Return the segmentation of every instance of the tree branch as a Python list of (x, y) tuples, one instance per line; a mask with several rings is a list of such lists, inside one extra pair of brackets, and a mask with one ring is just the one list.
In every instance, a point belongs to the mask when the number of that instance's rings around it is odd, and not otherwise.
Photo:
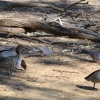
[(16, 7), (20, 7), (24, 6), (29, 7), (40, 7), (47, 8), (51, 8), (60, 12), (61, 12), (65, 11), (61, 8), (59, 8), (50, 4), (48, 5), (49, 4), (36, 3), (24, 2), (26, 3), (22, 2), (24, 3), (14, 3), (4, 9), (5, 10), (10, 10)]
[(64, 9), (64, 13), (65, 12), (70, 8), (75, 5), (80, 3), (81, 2), (86, 0), (81, 0), (79, 1), (78, 1), (70, 5)]
[(39, 22), (35, 20), (35, 21), (32, 19), (23, 19), (23, 20), (21, 19), (17, 21), (14, 19), (3, 19), (1, 20), (0, 21), (0, 26), (8, 26), (12, 27), (11, 26), (15, 27), (26, 28), (33, 28), (33, 29), (45, 31), (47, 33), (48, 33), (60, 36), (69, 36), (71, 38), (81, 38), (85, 39), (85, 38), (93, 40), (100, 40), (100, 35), (96, 33), (89, 30), (79, 28), (75, 27), (64, 27), (58, 24), (59, 23), (51, 22)]

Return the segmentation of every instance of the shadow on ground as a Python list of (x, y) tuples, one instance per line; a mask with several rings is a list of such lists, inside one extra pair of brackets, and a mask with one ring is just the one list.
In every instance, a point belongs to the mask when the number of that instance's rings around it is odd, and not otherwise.
[(95, 88), (94, 88), (90, 86), (87, 86), (77, 85), (75, 86), (81, 89), (90, 90), (96, 91), (95, 90), (97, 91), (99, 89)]

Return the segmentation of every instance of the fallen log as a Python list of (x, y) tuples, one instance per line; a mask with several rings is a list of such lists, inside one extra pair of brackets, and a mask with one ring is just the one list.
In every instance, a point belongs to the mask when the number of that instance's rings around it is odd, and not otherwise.
[(21, 28), (17, 28), (9, 27), (0, 27), (0, 33), (7, 33), (8, 35), (6, 36), (9, 36), (13, 34), (14, 36), (14, 34), (25, 33), (25, 29)]
[(0, 27), (0, 33), (7, 33), (7, 36), (20, 34), (23, 33), (27, 34), (27, 32), (36, 32), (36, 30), (32, 28), (23, 28), (11, 27)]
[(71, 38), (77, 38), (88, 39), (97, 41), (100, 40), (100, 36), (99, 34), (85, 29), (81, 29), (80, 27), (80, 29), (76, 27), (64, 27), (55, 22), (41, 22), (43, 21), (38, 22), (37, 20), (33, 21), (35, 20), (31, 19), (23, 18), (25, 19), (18, 19), (18, 21), (15, 20), (17, 19), (1, 19), (0, 22), (0, 26), (14, 27), (25, 28), (33, 28), (33, 29), (45, 31), (47, 33), (53, 34), (59, 36), (67, 36)]

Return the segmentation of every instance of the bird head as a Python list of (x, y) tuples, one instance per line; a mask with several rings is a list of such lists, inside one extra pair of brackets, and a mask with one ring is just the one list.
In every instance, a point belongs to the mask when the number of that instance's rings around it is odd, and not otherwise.
[(24, 47), (20, 44), (16, 47), (16, 51), (17, 55), (20, 54), (23, 48)]

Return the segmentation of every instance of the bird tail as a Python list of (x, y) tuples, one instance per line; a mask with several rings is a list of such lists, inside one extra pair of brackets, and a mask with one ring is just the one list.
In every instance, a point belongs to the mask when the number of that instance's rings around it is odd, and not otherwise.
[(27, 66), (26, 62), (23, 60), (21, 61), (21, 65), (24, 69), (25, 70), (26, 70)]
[(83, 78), (86, 80), (88, 80), (88, 77)]
[(85, 80), (90, 81), (90, 76), (88, 76), (84, 78)]

